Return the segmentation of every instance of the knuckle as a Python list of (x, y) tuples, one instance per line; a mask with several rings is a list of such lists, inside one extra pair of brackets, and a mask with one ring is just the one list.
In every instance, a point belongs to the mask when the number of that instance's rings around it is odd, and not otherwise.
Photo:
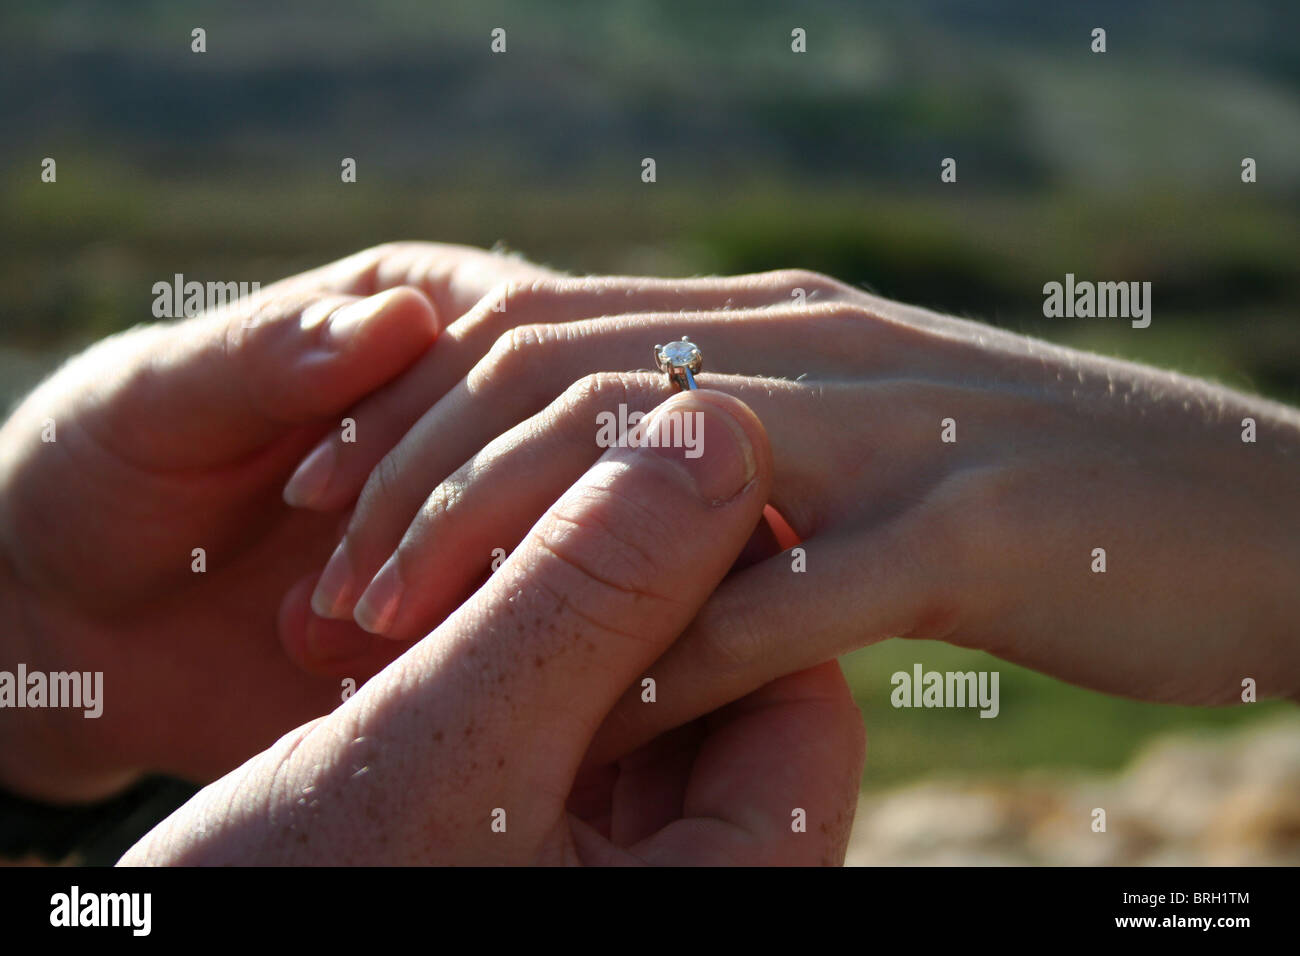
[(838, 302), (825, 305), (822, 309), (822, 313), (829, 319), (842, 322), (860, 323), (866, 321), (878, 321), (879, 317), (874, 311), (859, 303), (843, 303)]
[[(584, 489), (583, 499), (577, 509), (560, 504), (553, 513), (554, 520), (545, 523), (533, 532), (536, 544), (581, 575), (585, 583), (607, 593), (625, 612), (625, 619), (648, 619), (677, 604), (675, 600), (654, 590), (653, 583), (666, 577), (673, 552), (673, 542), (661, 519), (644, 505), (608, 488)], [(609, 607), (610, 601), (591, 601), (591, 607)]]
[[(211, 314), (198, 321), (221, 322), (220, 345), (223, 363), (229, 368), (232, 380), (238, 384), (245, 402), (252, 411), (272, 421), (290, 421), (296, 414), (325, 412), (316, 389), (304, 388), (302, 376), (286, 372), (284, 353), (287, 348), (301, 350), (309, 346), (319, 327), (327, 323), (333, 313), (356, 299), (337, 293), (315, 293), (307, 295), (286, 292), (255, 297), (228, 315)], [(406, 307), (430, 309), (426, 299), (417, 291), (412, 289), (399, 294), (409, 300)]]
[(359, 258), (363, 258), (367, 260), (377, 260), (386, 258), (393, 255), (411, 251), (414, 243), (403, 241), (388, 241), (368, 247), (355, 255)]
[(523, 282), (512, 281), (505, 284), (501, 289), (499, 302), (501, 311), (515, 315), (544, 314), (564, 296), (564, 279), (546, 277)]
[(844, 286), (835, 279), (820, 273), (804, 269), (784, 269), (760, 274), (761, 278), (773, 287), (789, 293), (802, 289), (808, 298), (834, 296), (843, 291)]
[(395, 451), (390, 451), (379, 460), (372, 470), (359, 497), (357, 505), (347, 533), (351, 537), (365, 533), (370, 515), (382, 509), (386, 502), (400, 501), (401, 476), (403, 471), (401, 464)]
[(389, 309), (401, 308), (425, 313), (430, 316), (436, 315), (433, 304), (425, 293), (414, 285), (408, 283), (392, 287), (387, 292), (390, 297)]
[(554, 341), (555, 337), (551, 328), (545, 325), (527, 324), (515, 326), (501, 337), (504, 341), (504, 348), (511, 354), (527, 359), (535, 357), (539, 349)]
[(500, 338), (508, 334), (514, 326), (538, 324), (531, 319), (548, 314), (548, 308), (561, 294), (557, 286), (559, 280), (548, 278), (535, 278), (523, 280), (515, 277), (506, 277), (489, 288), (464, 317), (456, 323), (463, 333), (471, 330), (480, 336), (495, 335), (500, 345)]
[(263, 820), (272, 824), (283, 822), (280, 818), (287, 806), (313, 813), (319, 806), (315, 802), (299, 801), (305, 783), (309, 778), (303, 772), (302, 752), (306, 750), (309, 739), (328, 725), (328, 717), (318, 717), (284, 735), (259, 756), (259, 760), (245, 765), (235, 772), (247, 778), (258, 774), (267, 782), (251, 790), (260, 792), (259, 807)]
[(745, 672), (761, 657), (761, 629), (746, 606), (734, 607), (720, 612), (712, 601), (706, 604), (692, 626), (692, 631), (699, 636), (692, 644), (699, 658), (698, 664), (706, 673), (733, 674)]
[(830, 283), (829, 278), (815, 271), (799, 268), (775, 270), (771, 275), (783, 284), (791, 286), (819, 286)]
[[(467, 468), (463, 467), (454, 474), (439, 484), (421, 506), (419, 514), (411, 529), (425, 532), (446, 520), (463, 499), (469, 479)], [(399, 556), (405, 549), (405, 540), (398, 550)]]
[(562, 338), (555, 327), (547, 325), (520, 325), (510, 328), (498, 336), (488, 352), (468, 376), (466, 385), (475, 393), (486, 387), (507, 388), (531, 393), (545, 384), (546, 377), (538, 372), (551, 359)]
[(828, 332), (847, 331), (855, 328), (859, 329), (865, 323), (871, 323), (878, 328), (883, 329), (887, 328), (880, 315), (864, 305), (855, 302), (824, 301), (815, 304), (811, 303), (805, 308), (792, 310), (808, 322), (820, 323)]
[(590, 373), (572, 383), (565, 391), (546, 411), (542, 419), (543, 427), (563, 438), (576, 454), (588, 454), (594, 447), (598, 450), (610, 447), (605, 430), (623, 420), (620, 408), (626, 409), (628, 413), (643, 412), (651, 403), (640, 400), (632, 394), (627, 378), (618, 373)]
[(254, 413), (270, 416), (281, 405), (275, 386), (284, 379), (282, 375), (268, 375), (260, 357), (263, 351), (257, 347), (257, 340), (265, 334), (279, 309), (277, 304), (269, 301), (257, 304), (245, 314), (233, 317), (225, 325), (222, 346), (224, 364), (231, 370), (231, 377), (239, 386), (246, 403)]
[(611, 403), (627, 402), (629, 398), (628, 384), (622, 376), (617, 373), (596, 372), (585, 375), (568, 386), (557, 402), (559, 414), (569, 416), (579, 416), (608, 408)]
[(542, 353), (548, 351), (547, 346), (553, 341), (553, 337), (544, 326), (532, 325), (519, 325), (510, 328), (497, 337), (486, 358), (487, 365), (494, 377), (509, 377), (521, 373), (525, 373), (544, 357)]
[(498, 332), (509, 327), (511, 315), (509, 309), (511, 298), (518, 283), (514, 280), (507, 279), (496, 284), (478, 301), (465, 320), (479, 326), (486, 327), (495, 326)]
[(516, 284), (512, 279), (496, 283), (473, 306), (464, 316), (456, 320), (456, 325), (462, 334), (472, 332), (476, 335), (498, 337), (515, 323), (515, 316), (507, 309)]

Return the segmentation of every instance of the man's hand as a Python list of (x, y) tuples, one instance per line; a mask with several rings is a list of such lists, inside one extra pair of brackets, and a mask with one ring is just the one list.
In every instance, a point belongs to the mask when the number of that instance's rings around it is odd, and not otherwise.
[[(323, 712), (339, 701), (339, 680), (308, 676), (288, 662), (277, 638), (277, 614), (288, 586), (322, 562), (338, 532), (339, 516), (291, 512), (281, 501), (280, 490), (297, 460), (361, 398), (394, 379), (430, 346), (438, 332), (498, 284), (545, 274), (527, 263), (455, 246), (398, 245), (378, 248), (276, 284), (228, 311), (170, 324), (143, 327), (112, 337), (72, 361), (28, 397), (0, 431), (0, 609), (5, 613), (0, 664), (10, 670), (20, 661), (35, 671), (104, 671), (104, 716), (87, 721), (78, 710), (6, 710), (0, 724), (0, 784), (41, 799), (89, 799), (116, 790), (142, 770), (162, 770), (209, 780), (305, 719)], [(345, 646), (351, 668), (376, 669), (393, 656), (352, 626), (320, 621), (320, 628), (293, 627), (294, 634), (321, 647), (296, 648), (295, 660), (322, 663)]]
[[(673, 415), (699, 415), (703, 454), (692, 459), (675, 447), (612, 448), (553, 504), (500, 569), (466, 604), (332, 714), (301, 728), (195, 797), (130, 851), (122, 863), (350, 864), (691, 863), (842, 863), (864, 757), (861, 719), (834, 662), (781, 679), (720, 710), (663, 736), (619, 762), (578, 772), (593, 735), (625, 687), (645, 687), (642, 676), (701, 608), (752, 533), (771, 488), (771, 457), (760, 423), (740, 401), (717, 393), (692, 392), (669, 399), (650, 416), (647, 432), (663, 445)], [(660, 682), (652, 696), (671, 699), (676, 688)]]

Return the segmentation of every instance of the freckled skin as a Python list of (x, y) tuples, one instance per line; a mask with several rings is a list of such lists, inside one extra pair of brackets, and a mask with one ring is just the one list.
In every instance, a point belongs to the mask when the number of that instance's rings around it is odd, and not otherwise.
[[(218, 855), (230, 862), (373, 864), (817, 863), (836, 854), (826, 833), (790, 834), (789, 807), (805, 807), (811, 821), (827, 821), (860, 780), (860, 717), (835, 662), (779, 680), (678, 733), (665, 733), (663, 744), (583, 768), (594, 731), (610, 708), (673, 643), (732, 565), (759, 518), (770, 487), (728, 467), (725, 481), (743, 480), (735, 497), (719, 499), (700, 490), (701, 479), (653, 457), (593, 471), (591, 494), (577, 492), (537, 547), (523, 546), (471, 602), (315, 726), (267, 752), (249, 774), (186, 805), (189, 812), (221, 813), (221, 833), (178, 861), (193, 863)], [(165, 836), (144, 844), (138, 858), (152, 862), (178, 858), (194, 828), (183, 807)], [(665, 527), (646, 528), (646, 501), (662, 501)], [(687, 400), (730, 405), (729, 414), (751, 414), (729, 397), (693, 398)], [(499, 808), (508, 813), (508, 831), (493, 830)], [(311, 809), (295, 802), (307, 788), (316, 794)], [(240, 817), (229, 811), (235, 801), (247, 808)]]

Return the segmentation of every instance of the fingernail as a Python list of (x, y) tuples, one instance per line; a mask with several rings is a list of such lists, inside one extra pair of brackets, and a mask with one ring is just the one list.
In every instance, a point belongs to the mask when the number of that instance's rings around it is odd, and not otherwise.
[(395, 293), (401, 290), (390, 290), (365, 298), (339, 309), (331, 314), (326, 330), (327, 342), (337, 348), (344, 348), (354, 339), (365, 323), (384, 310)]
[(335, 464), (336, 452), (332, 441), (327, 440), (315, 448), (300, 464), (284, 488), (283, 497), (286, 503), (293, 507), (308, 508), (319, 502), (328, 486)]
[(729, 501), (747, 486), (756, 475), (755, 454), (748, 436), (740, 423), (721, 407), (688, 394), (678, 398), (674, 398), (654, 409), (646, 419), (639, 445), (677, 462), (692, 478), (701, 497), (713, 504)]
[(344, 539), (335, 550), (320, 577), (311, 599), (312, 610), (319, 616), (327, 618), (343, 618), (343, 606), (351, 589), (351, 569), (346, 550), (346, 539)]
[(370, 633), (379, 635), (386, 634), (396, 616), (402, 594), (403, 587), (395, 556), (392, 556), (385, 564), (360, 597), (354, 610), (354, 618), (357, 624)]

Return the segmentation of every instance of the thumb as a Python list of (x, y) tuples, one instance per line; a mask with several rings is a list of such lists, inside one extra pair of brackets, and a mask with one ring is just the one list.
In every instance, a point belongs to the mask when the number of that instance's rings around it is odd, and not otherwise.
[(576, 768), (594, 732), (620, 695), (674, 642), (725, 575), (757, 525), (770, 487), (770, 453), (761, 423), (742, 401), (718, 392), (689, 392), (671, 397), (651, 412), (637, 437), (641, 447), (612, 449), (559, 499), (473, 601), (449, 620), (447, 641), (473, 647), (480, 659), (486, 657), (516, 690), (513, 702), (534, 735), (569, 734), (568, 747)]
[(84, 355), (80, 363), (93, 378), (93, 394), (112, 398), (92, 402), (88, 413), (108, 420), (97, 423), (132, 443), (129, 453), (135, 461), (177, 469), (213, 466), (251, 452), (292, 427), (318, 422), (341, 412), (409, 366), (436, 338), (438, 327), (433, 308), (423, 292), (400, 286), (365, 298), (288, 286), (281, 290), (269, 289), (236, 307), (170, 325), (147, 327), (107, 341)]
[[(512, 834), (538, 835), (552, 828), (595, 731), (618, 698), (671, 645), (725, 575), (757, 525), (771, 486), (771, 457), (759, 419), (741, 401), (719, 392), (693, 391), (673, 396), (648, 415), (640, 446), (611, 449), (549, 509), (505, 563), (468, 602), (349, 701), (351, 736), (384, 741), (402, 756), (403, 790), (431, 795), (450, 820), (461, 810), (464, 833), (491, 835), (481, 824), (493, 807), (509, 808)], [(673, 436), (695, 440), (692, 447), (672, 447)]]
[[(743, 403), (720, 392), (689, 392), (673, 396), (650, 414), (640, 447), (611, 449), (550, 508), (510, 557), (471, 600), (313, 728), (302, 728), (207, 790), (129, 855), (129, 861), (188, 846), (187, 863), (229, 860), (230, 846), (255, 862), (319, 862), (323, 852), (334, 862), (474, 864), (557, 859), (555, 837), (576, 772), (594, 732), (619, 696), (676, 639), (727, 571), (758, 523), (771, 483), (771, 456), (761, 423)], [(193, 814), (216, 804), (226, 808), (219, 825), (194, 833)], [(311, 835), (290, 833), (308, 813)], [(688, 447), (672, 446), (672, 433), (693, 439)]]

